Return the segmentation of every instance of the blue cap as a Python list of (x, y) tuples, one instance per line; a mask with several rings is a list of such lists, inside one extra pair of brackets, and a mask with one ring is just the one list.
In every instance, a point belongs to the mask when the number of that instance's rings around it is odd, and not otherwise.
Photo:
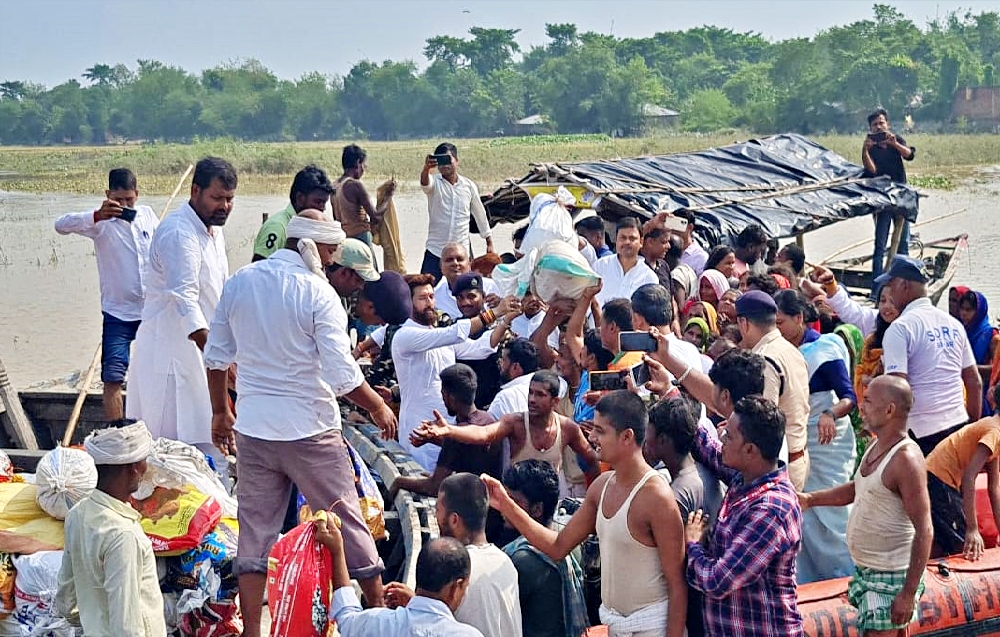
[(912, 257), (901, 255), (895, 255), (892, 260), (889, 269), (884, 273), (878, 277), (873, 282), (875, 286), (881, 286), (887, 283), (893, 278), (898, 278), (921, 283), (925, 283), (929, 281), (929, 277), (925, 271), (924, 261)]
[(737, 316), (746, 316), (773, 315), (777, 313), (777, 307), (773, 298), (765, 292), (758, 290), (749, 290), (740, 296), (735, 303), (736, 312)]
[(483, 280), (482, 276), (474, 272), (470, 272), (460, 275), (457, 279), (451, 292), (455, 296), (462, 292), (469, 290), (477, 290), (483, 293)]

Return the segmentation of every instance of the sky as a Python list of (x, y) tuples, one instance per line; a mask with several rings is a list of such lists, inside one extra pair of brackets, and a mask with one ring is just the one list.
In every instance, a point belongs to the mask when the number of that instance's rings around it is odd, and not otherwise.
[[(517, 39), (523, 51), (545, 43), (544, 23), (576, 23), (580, 32), (593, 31), (634, 38), (709, 24), (742, 32), (757, 32), (772, 40), (812, 36), (819, 30), (872, 17), (873, 0), (433, 0), (364, 0), (348, 2), (341, 0), (0, 0), (0, 81), (26, 80), (50, 87), (80, 75), (95, 63), (124, 64), (135, 70), (137, 59), (151, 59), (196, 72), (237, 59), (256, 58), (282, 79), (296, 79), (311, 71), (344, 76), (358, 60), (413, 60), (424, 67), (422, 51), (426, 39), (436, 35), (465, 36), (471, 26), (521, 29)], [(920, 26), (952, 11), (1000, 11), (1000, 0), (881, 0), (899, 10)]]

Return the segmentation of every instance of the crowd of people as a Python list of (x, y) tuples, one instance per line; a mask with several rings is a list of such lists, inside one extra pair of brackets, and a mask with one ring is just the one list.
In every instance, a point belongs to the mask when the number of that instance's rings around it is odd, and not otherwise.
[[(612, 637), (801, 635), (796, 586), (847, 575), (859, 630), (867, 635), (895, 634), (916, 617), (928, 556), (958, 553), (973, 561), (985, 550), (975, 503), (976, 477), (986, 471), (994, 519), (1000, 524), (1000, 418), (993, 413), (1000, 395), (1000, 339), (982, 293), (951, 287), (948, 313), (931, 303), (923, 261), (899, 254), (875, 280), (876, 308), (858, 301), (823, 267), (806, 267), (806, 254), (797, 244), (775, 245), (758, 225), (746, 226), (731, 246), (700, 246), (692, 212), (620, 219), (613, 228), (597, 216), (580, 215), (571, 241), (600, 281), (575, 298), (504, 294), (491, 276), (498, 263), (517, 262), (532, 230), (516, 233), (511, 252), (498, 256), (476, 185), (460, 173), (456, 146), (441, 143), (426, 159), (418, 178), (428, 201), (428, 241), (419, 274), (381, 268), (372, 243), (391, 205), (392, 188), (382, 188), (374, 203), (363, 186), (366, 153), (354, 144), (343, 150), (343, 176), (335, 183), (317, 166), (306, 166), (293, 180), (288, 208), (266, 220), (254, 244), (253, 263), (229, 275), (222, 228), (233, 207), (238, 175), (224, 159), (198, 161), (189, 200), (161, 221), (137, 201), (137, 177), (125, 169), (111, 171), (106, 199), (98, 210), (60, 218), (56, 229), (92, 237), (96, 243), (104, 317), (103, 379), (108, 420), (141, 421), (152, 436), (178, 439), (203, 449), (220, 471), (237, 462), (240, 534), (236, 564), (246, 636), (259, 636), (269, 550), (281, 533), (294, 489), (317, 510), (333, 508), (343, 524), (317, 522), (316, 538), (333, 554), (334, 597), (329, 612), (344, 637), (430, 634), (579, 637), (589, 625), (604, 623)], [(354, 478), (342, 433), (341, 401), (345, 401), (406, 449), (427, 473), (388, 484), (390, 501), (403, 489), (435, 497), (440, 537), (424, 545), (416, 561), (416, 589), (382, 581), (383, 564), (356, 501)], [(99, 493), (75, 517), (117, 516), (144, 464), (132, 448), (103, 469)], [(134, 634), (157, 635), (146, 564), (135, 568), (135, 614), (84, 614), (86, 634), (131, 634), (115, 622), (128, 620), (145, 626)], [(119, 604), (79, 574), (89, 542), (67, 540), (67, 589), (98, 606)], [(600, 547), (599, 591), (590, 594), (578, 547), (596, 537)], [(487, 258), (472, 259), (470, 218), (487, 241)], [(118, 523), (95, 526), (93, 534), (124, 534), (135, 544), (134, 529)], [(121, 388), (134, 338), (127, 406), (122, 408)], [(867, 138), (866, 157), (882, 142)], [(350, 581), (360, 584), (365, 611)]]

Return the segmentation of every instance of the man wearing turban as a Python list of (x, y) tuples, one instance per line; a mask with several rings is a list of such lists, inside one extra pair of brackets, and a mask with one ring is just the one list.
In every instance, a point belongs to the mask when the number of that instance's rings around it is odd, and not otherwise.
[[(351, 352), (346, 313), (336, 292), (326, 279), (324, 267), (334, 263), (346, 237), (340, 225), (317, 210), (307, 208), (288, 222), (285, 247), (265, 259), (240, 269), (224, 286), (204, 353), (213, 410), (212, 441), (227, 454), (236, 453), (240, 477), (238, 485), (240, 535), (235, 566), (238, 577), (246, 637), (258, 637), (269, 552), (280, 532), (293, 482), (314, 510), (326, 510), (339, 501), (357, 502), (354, 472), (343, 437), (338, 397), (344, 397), (367, 411), (386, 438), (395, 438), (396, 417), (378, 394), (369, 386)], [(359, 507), (338, 507), (351, 577), (358, 579), (369, 606), (382, 605), (381, 572), (385, 569)], [(232, 412), (226, 392), (227, 370), (234, 361), (238, 365), (236, 417)]]
[(83, 632), (89, 637), (166, 637), (166, 628), (155, 560), (151, 543), (139, 523), (140, 515), (127, 501), (137, 488), (146, 470), (146, 460), (153, 444), (150, 434), (144, 422), (122, 420), (105, 429), (96, 430), (86, 438), (84, 445), (97, 466), (98, 482), (95, 490), (71, 509), (65, 520), (65, 546), (56, 599), (56, 608), (60, 616), (68, 617), (78, 607)]

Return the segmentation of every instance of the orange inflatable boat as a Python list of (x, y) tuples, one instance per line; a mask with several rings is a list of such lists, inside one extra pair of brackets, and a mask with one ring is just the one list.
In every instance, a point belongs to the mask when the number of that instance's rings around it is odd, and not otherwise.
[[(925, 591), (920, 600), (919, 621), (909, 625), (909, 636), (945, 637), (1000, 636), (1000, 548), (986, 549), (984, 556), (978, 562), (970, 562), (959, 556), (930, 560), (925, 571)], [(856, 625), (856, 611), (847, 601), (848, 577), (803, 585), (798, 588), (798, 607), (804, 621), (805, 634), (809, 637), (859, 637)]]

